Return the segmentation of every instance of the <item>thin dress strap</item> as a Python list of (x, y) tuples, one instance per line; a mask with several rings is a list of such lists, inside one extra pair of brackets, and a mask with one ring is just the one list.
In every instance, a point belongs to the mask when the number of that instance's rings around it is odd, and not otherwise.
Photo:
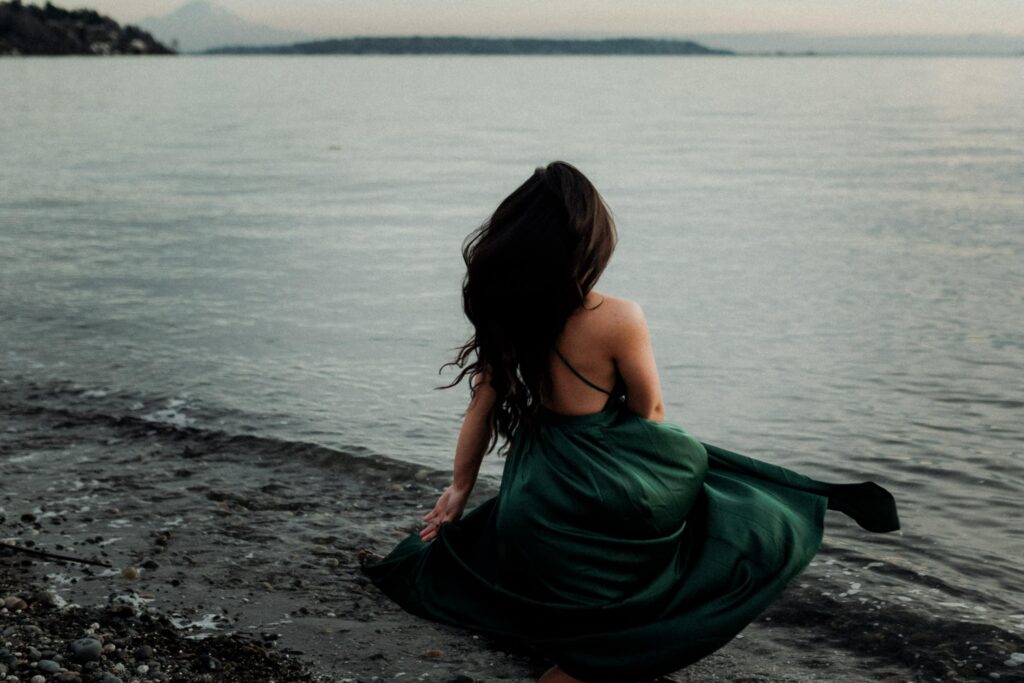
[(589, 386), (607, 395), (611, 396), (612, 392), (604, 389), (591, 381), (584, 376), (572, 366), (556, 347), (554, 349), (555, 352), (570, 371), (578, 378)]

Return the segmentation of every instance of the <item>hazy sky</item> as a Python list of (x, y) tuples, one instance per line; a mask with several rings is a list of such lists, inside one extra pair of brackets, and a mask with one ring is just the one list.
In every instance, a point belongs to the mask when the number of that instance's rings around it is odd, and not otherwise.
[[(838, 34), (889, 34), (894, 33), (939, 34), (1000, 33), (1024, 36), (1024, 0), (703, 0), (699, 2), (688, 0), (286, 0), (216, 0), (217, 4), (251, 20), (319, 35), (411, 34), (544, 35), (550, 34), (683, 36), (697, 33), (790, 31)], [(184, 0), (56, 0), (55, 4), (67, 7), (90, 6), (122, 22), (133, 22), (147, 16), (165, 14), (184, 4)]]

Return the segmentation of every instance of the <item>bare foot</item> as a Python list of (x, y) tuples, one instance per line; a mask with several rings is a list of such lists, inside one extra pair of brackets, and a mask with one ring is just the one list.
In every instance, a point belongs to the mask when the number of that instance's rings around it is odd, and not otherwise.
[(545, 672), (538, 681), (538, 683), (586, 683), (583, 681), (571, 676), (560, 669), (559, 665), (554, 665)]

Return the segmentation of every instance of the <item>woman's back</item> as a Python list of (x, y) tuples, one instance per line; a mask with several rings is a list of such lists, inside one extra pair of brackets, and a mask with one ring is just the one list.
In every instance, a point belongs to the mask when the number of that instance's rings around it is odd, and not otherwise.
[(551, 381), (551, 394), (542, 398), (542, 404), (551, 411), (566, 415), (583, 415), (602, 411), (620, 378), (624, 383), (627, 396), (627, 406), (634, 412), (650, 419), (660, 420), (663, 414), (660, 388), (645, 320), (639, 306), (632, 301), (592, 291), (587, 296), (583, 305), (568, 318), (562, 333), (548, 359), (548, 370)]

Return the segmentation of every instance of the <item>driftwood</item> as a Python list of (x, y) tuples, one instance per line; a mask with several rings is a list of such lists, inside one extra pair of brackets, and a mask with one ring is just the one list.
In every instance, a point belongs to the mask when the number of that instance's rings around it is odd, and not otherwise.
[(4, 542), (0, 542), (0, 547), (12, 552), (25, 554), (39, 558), (72, 562), (109, 568), (111, 564), (105, 561), (90, 560), (69, 555), (58, 554), (24, 547)]

